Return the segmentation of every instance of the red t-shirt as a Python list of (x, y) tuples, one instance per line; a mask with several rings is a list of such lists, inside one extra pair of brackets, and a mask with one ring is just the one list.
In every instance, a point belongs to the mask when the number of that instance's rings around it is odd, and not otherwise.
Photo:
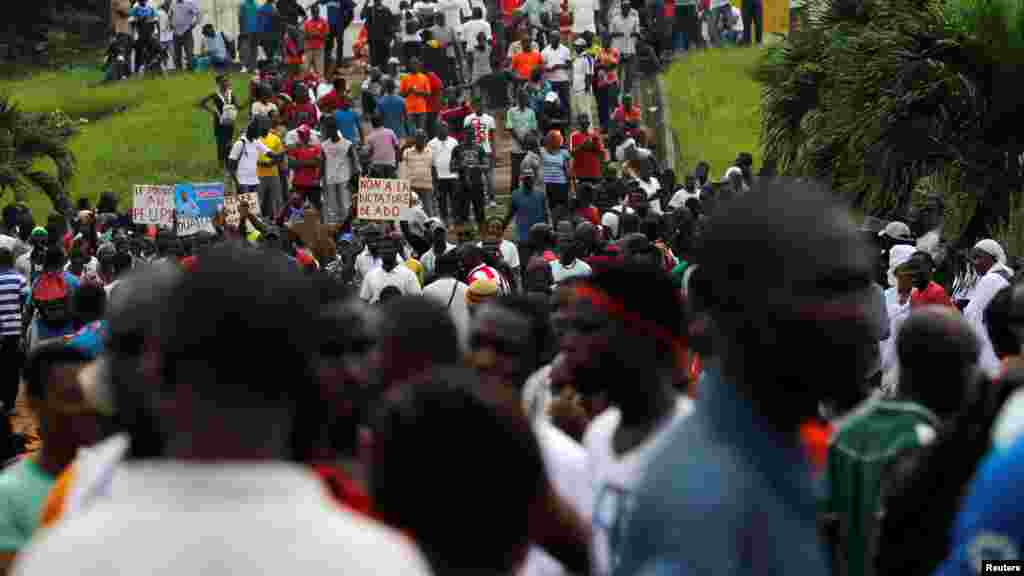
[(318, 100), (318, 104), (322, 112), (327, 113), (332, 113), (340, 109), (345, 102), (351, 104), (351, 100), (343, 95), (339, 95), (336, 90), (333, 90)]
[(439, 113), (441, 109), (441, 98), (444, 87), (443, 81), (441, 79), (437, 74), (432, 71), (428, 71), (427, 74), (430, 81), (430, 96), (427, 100), (427, 113)]
[(316, 124), (317, 118), (317, 110), (313, 103), (309, 102), (303, 103), (294, 103), (287, 106), (285, 116), (287, 124), (291, 128), (295, 128), (302, 124), (307, 124), (312, 127)]
[(953, 307), (953, 303), (942, 286), (934, 282), (930, 282), (925, 291), (916, 290), (912, 292), (910, 302), (912, 308), (917, 306), (932, 305), (946, 306)]
[[(573, 163), (572, 168), (574, 176), (578, 178), (601, 178), (601, 161), (604, 156), (604, 149), (600, 135), (590, 132), (585, 133), (577, 131), (570, 136), (570, 150), (573, 155)], [(589, 140), (593, 140), (597, 145), (597, 149), (593, 151), (586, 151), (578, 149)], [(593, 224), (599, 224), (599, 220)]]
[(617, 122), (639, 122), (641, 119), (641, 111), (638, 106), (634, 106), (628, 111), (620, 104), (613, 114), (612, 119)]
[[(312, 166), (304, 166), (293, 169), (293, 186), (305, 188), (317, 187), (320, 183), (320, 164)], [(312, 160), (319, 159), (321, 155), (321, 150), (319, 146), (310, 144), (305, 146), (301, 145), (289, 150), (289, 156), (296, 160)]]
[(328, 33), (328, 22), (322, 18), (313, 20), (309, 20), (304, 24), (305, 40), (305, 48), (312, 50), (316, 50), (324, 48), (326, 41), (326, 37)]

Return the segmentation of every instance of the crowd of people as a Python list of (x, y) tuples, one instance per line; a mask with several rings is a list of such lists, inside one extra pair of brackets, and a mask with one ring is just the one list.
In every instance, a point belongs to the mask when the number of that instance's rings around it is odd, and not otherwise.
[[(216, 233), (182, 238), (131, 223), (108, 194), (94, 208), (83, 200), (73, 221), (56, 214), (39, 227), (21, 204), (5, 207), (0, 245), (3, 406), (10, 413), (19, 390), (39, 420), (40, 450), (12, 461), (0, 475), (0, 558), (17, 573), (171, 573), (217, 565), (228, 574), (308, 563), (308, 570), (360, 570), (378, 573), (681, 574), (700, 572), (787, 574), (982, 574), (986, 562), (1018, 559), (1021, 527), (1015, 499), (1022, 479), (1020, 286), (998, 241), (983, 239), (971, 251), (977, 279), (951, 296), (933, 277), (934, 261), (905, 223), (857, 229), (827, 193), (811, 184), (753, 172), (746, 153), (726, 173), (734, 188), (701, 186), (705, 165), (656, 212), (639, 182), (609, 211), (587, 206), (551, 223), (526, 167), (507, 215), (486, 220), (481, 239), (449, 235), (445, 221), (431, 216), (423, 224), (354, 222), (347, 232), (322, 224), (315, 208), (294, 203), (302, 218), (276, 229), (240, 205), (238, 225), (215, 220)], [(518, 243), (503, 239), (512, 221)]]

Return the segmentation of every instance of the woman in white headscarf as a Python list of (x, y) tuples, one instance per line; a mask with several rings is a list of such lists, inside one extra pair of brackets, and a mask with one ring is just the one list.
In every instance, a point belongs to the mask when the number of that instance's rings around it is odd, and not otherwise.
[(1003, 288), (1010, 285), (1014, 271), (1008, 267), (1005, 251), (994, 239), (985, 239), (978, 242), (972, 250), (972, 259), (979, 279), (972, 293), (970, 300), (964, 310), (965, 319), (973, 326), (982, 346), (979, 366), (990, 378), (998, 377), (1001, 367), (988, 336), (983, 320), (984, 312), (992, 298)]
[(914, 247), (909, 245), (896, 245), (889, 251), (889, 266), (888, 273), (891, 287), (884, 291), (887, 313), (890, 324), (889, 337), (880, 343), (880, 348), (883, 377), (883, 382), (892, 383), (885, 376), (893, 370), (897, 364), (894, 344), (899, 327), (910, 311), (910, 296), (912, 287), (908, 277), (904, 277), (902, 283), (896, 276), (896, 269), (910, 261), (911, 257), (916, 251)]

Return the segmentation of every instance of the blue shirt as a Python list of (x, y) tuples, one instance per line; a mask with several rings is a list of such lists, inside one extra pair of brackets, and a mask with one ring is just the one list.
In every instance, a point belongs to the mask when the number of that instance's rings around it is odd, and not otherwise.
[(254, 0), (245, 0), (239, 7), (241, 28), (240, 33), (245, 34), (257, 33), (262, 31), (258, 10), (259, 8)]
[(264, 3), (257, 8), (258, 32), (265, 33), (270, 33), (274, 31), (276, 15), (276, 11), (273, 5), (268, 3)]
[(952, 550), (949, 557), (936, 572), (936, 576), (968, 575), (983, 574), (977, 568), (980, 560), (1021, 559), (1021, 547), (1024, 542), (1024, 501), (1021, 497), (1021, 488), (1024, 484), (1024, 440), (1019, 440), (1008, 449), (992, 454), (981, 464), (962, 504), (952, 530)]
[(334, 27), (338, 25), (341, 8), (341, 4), (340, 0), (324, 0), (319, 3), (326, 11), (327, 20), (330, 26)]
[(394, 132), (397, 137), (402, 138), (408, 136), (402, 117), (406, 110), (405, 101), (403, 97), (392, 94), (387, 94), (377, 99), (376, 108), (377, 112), (381, 115), (384, 127), (390, 128)]
[(336, 123), (339, 130), (345, 138), (355, 143), (361, 143), (359, 128), (360, 124), (360, 117), (358, 113), (351, 109), (339, 109), (335, 114)]
[(568, 175), (570, 155), (568, 151), (564, 149), (560, 149), (553, 153), (549, 153), (546, 149), (542, 148), (540, 154), (543, 170), (543, 180), (545, 183), (558, 184), (564, 184), (568, 182)]
[(511, 208), (515, 211), (516, 231), (516, 240), (521, 243), (527, 242), (530, 228), (535, 224), (546, 222), (546, 208), (544, 195), (533, 190), (525, 191), (520, 187), (513, 192), (510, 203)]
[(212, 36), (203, 36), (203, 41), (206, 51), (213, 62), (223, 62), (227, 60), (227, 49), (223, 38), (220, 33), (216, 33)]
[(720, 381), (714, 362), (708, 364), (701, 381), (694, 413), (673, 430), (662, 450), (652, 458), (631, 514), (626, 517), (625, 533), (614, 555), (618, 559), (613, 575), (664, 574), (679, 576), (711, 574), (732, 576), (780, 575), (823, 576), (829, 574), (823, 548), (818, 539), (815, 504), (810, 474), (803, 452), (796, 440), (785, 440), (758, 417), (749, 402), (741, 399), (733, 386)]
[(130, 17), (138, 19), (148, 19), (157, 18), (157, 13), (155, 9), (147, 5), (146, 6), (136, 5), (129, 12)]

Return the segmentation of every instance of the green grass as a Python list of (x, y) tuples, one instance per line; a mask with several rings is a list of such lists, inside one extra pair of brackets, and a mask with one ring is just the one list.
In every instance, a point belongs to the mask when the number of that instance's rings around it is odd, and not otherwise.
[(762, 51), (757, 48), (726, 48), (698, 52), (676, 61), (667, 73), (664, 84), (671, 115), (670, 122), (678, 141), (677, 151), (676, 172), (681, 175), (692, 171), (701, 159), (710, 163), (712, 179), (719, 179), (733, 162), (739, 152), (751, 152), (755, 159), (755, 171), (760, 164), (760, 106), (761, 86), (752, 78), (751, 73)]
[[(102, 74), (98, 69), (74, 68), (70, 70), (41, 72), (26, 77), (0, 82), (0, 90), (10, 93), (23, 110), (46, 112), (60, 109), (74, 119), (89, 119), (70, 143), (77, 160), (76, 174), (70, 185), (69, 194), (73, 200), (83, 196), (95, 203), (102, 192), (110, 190), (118, 193), (122, 210), (131, 206), (133, 186), (137, 184), (173, 184), (178, 182), (219, 180), (224, 174), (217, 166), (212, 120), (209, 114), (196, 109), (196, 103), (215, 89), (213, 73), (171, 74), (164, 78), (136, 79), (98, 86)], [(45, 195), (32, 193), (27, 200), (37, 221), (47, 216), (52, 208)], [(241, 103), (247, 99), (248, 79), (240, 74), (234, 80), (236, 96)]]

